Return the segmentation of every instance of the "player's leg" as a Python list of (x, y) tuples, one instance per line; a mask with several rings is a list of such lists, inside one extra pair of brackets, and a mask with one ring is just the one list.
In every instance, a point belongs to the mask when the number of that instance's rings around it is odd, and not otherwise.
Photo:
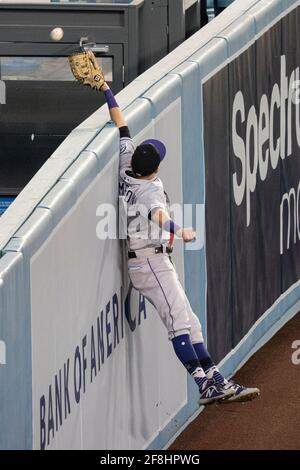
[[(180, 285), (184, 298), (185, 302), (185, 307), (188, 315), (191, 328), (190, 335), (191, 333), (191, 340), (199, 361), (208, 378), (213, 380), (213, 371), (217, 371), (217, 369), (205, 346), (204, 341), (201, 324), (199, 319), (194, 313), (191, 306), (189, 301), (181, 284)], [(218, 372), (220, 375), (220, 379), (226, 380), (223, 377), (218, 370)]]
[(227, 381), (222, 375), (213, 361), (205, 346), (203, 337), (201, 324), (198, 317), (194, 313), (191, 307), (190, 303), (182, 286), (179, 280), (174, 264), (172, 263), (177, 282), (176, 283), (176, 291), (181, 293), (181, 298), (183, 299), (185, 312), (187, 313), (189, 321), (190, 327), (190, 340), (192, 344), (194, 350), (201, 367), (205, 373), (208, 379), (225, 390), (228, 390), (229, 386)]
[(189, 315), (191, 326), (191, 338), (193, 346), (200, 364), (209, 380), (210, 380), (227, 390), (231, 388), (234, 392), (234, 395), (226, 400), (226, 403), (248, 401), (253, 399), (259, 396), (260, 392), (258, 388), (245, 387), (228, 380), (223, 376), (211, 357), (204, 343), (201, 325), (198, 317), (193, 312), (187, 299), (186, 299), (188, 303), (187, 308)]
[(216, 365), (213, 361), (204, 343), (204, 340), (202, 332), (202, 327), (199, 319), (194, 313), (186, 296), (186, 306), (190, 321), (191, 327), (191, 340), (199, 361), (208, 378), (214, 380), (223, 385), (226, 380), (218, 369)]
[(129, 273), (133, 286), (148, 299), (157, 310), (161, 319), (169, 332), (169, 338), (172, 342), (175, 353), (186, 369), (195, 381), (199, 388), (200, 394), (199, 404), (205, 404), (222, 399), (233, 394), (229, 390), (225, 391), (211, 381), (208, 381), (192, 344), (190, 334), (191, 327), (185, 305), (185, 297), (182, 290), (178, 284), (178, 278), (173, 266), (166, 256), (155, 255), (144, 260), (135, 261), (129, 263)]
[(176, 281), (174, 287), (174, 274), (171, 266), (165, 261), (165, 257), (156, 254), (156, 257), (150, 257), (144, 260), (129, 262), (129, 276), (134, 287), (149, 300), (159, 313), (160, 317), (168, 331), (169, 337), (173, 342), (175, 352), (178, 357), (199, 386), (206, 380), (206, 376), (200, 364), (195, 351), (190, 340), (190, 327), (189, 319), (185, 312), (184, 301), (181, 291), (176, 288)]

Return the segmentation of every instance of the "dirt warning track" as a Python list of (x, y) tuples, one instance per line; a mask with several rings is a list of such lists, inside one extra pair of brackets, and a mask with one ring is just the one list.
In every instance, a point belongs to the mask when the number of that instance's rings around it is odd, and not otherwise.
[(169, 449), (172, 450), (300, 450), (300, 365), (293, 364), (291, 356), (297, 352), (291, 346), (296, 340), (300, 341), (300, 313), (284, 326), (261, 350), (257, 352), (239, 372), (235, 375), (234, 380), (239, 383), (250, 386), (256, 386), (260, 388), (261, 396), (252, 402), (242, 404), (214, 405), (207, 407), (197, 418), (177, 439)]

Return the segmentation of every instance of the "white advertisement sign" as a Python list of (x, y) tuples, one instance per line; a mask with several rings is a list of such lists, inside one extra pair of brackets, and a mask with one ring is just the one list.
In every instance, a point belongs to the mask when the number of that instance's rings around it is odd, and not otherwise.
[[(155, 437), (186, 403), (187, 399), (186, 373), (176, 357), (166, 331), (153, 307), (141, 296), (127, 285), (128, 281), (123, 273), (121, 244), (119, 240), (99, 240), (96, 235), (97, 209), (100, 203), (116, 205), (118, 186), (118, 158), (116, 155), (80, 198), (75, 206), (62, 220), (31, 261), (32, 358), (33, 404), (33, 445), (35, 449), (141, 449), (147, 447)], [(168, 181), (166, 188), (174, 202), (182, 202), (181, 179), (181, 158), (180, 101), (177, 101), (154, 122), (154, 135), (139, 135), (136, 144), (143, 138), (157, 137), (165, 141), (172, 164), (172, 181)], [(182, 279), (183, 273), (183, 258), (182, 245), (178, 244), (174, 258)], [(167, 162), (161, 176), (167, 175)]]

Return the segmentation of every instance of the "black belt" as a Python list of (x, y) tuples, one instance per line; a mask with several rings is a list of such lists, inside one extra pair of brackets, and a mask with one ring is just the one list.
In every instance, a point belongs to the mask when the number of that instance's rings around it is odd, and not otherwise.
[[(173, 251), (173, 247), (166, 247), (164, 251), (164, 247), (162, 245), (158, 247), (154, 247), (153, 253), (156, 254), (160, 254), (166, 252), (164, 253), (171, 254)], [(137, 258), (137, 255), (135, 251), (129, 251), (128, 254), (128, 258), (131, 259)], [(150, 246), (149, 249), (151, 249)]]

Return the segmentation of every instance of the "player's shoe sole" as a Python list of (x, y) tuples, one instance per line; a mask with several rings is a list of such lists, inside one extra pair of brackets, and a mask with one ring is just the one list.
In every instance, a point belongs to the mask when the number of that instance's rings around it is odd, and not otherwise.
[(260, 395), (260, 393), (259, 389), (255, 388), (245, 388), (244, 390), (239, 393), (234, 393), (234, 395), (222, 401), (223, 404), (237, 403), (246, 402), (252, 401)]

